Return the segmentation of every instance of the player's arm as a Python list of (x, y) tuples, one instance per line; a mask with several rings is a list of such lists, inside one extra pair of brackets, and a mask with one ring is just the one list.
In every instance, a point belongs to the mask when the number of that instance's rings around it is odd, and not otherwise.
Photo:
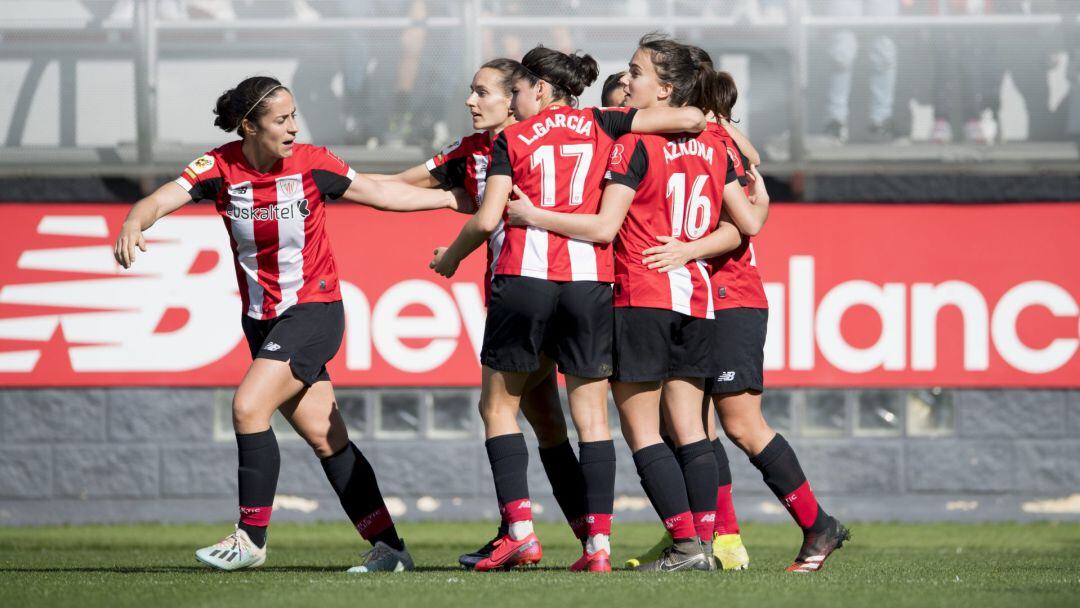
[(624, 221), (635, 195), (635, 190), (623, 184), (609, 182), (604, 189), (599, 214), (559, 213), (534, 206), (529, 198), (515, 186), (513, 190), (516, 198), (512, 198), (508, 204), (508, 216), (510, 225), (519, 225), (534, 226), (572, 238), (597, 243), (609, 243), (613, 241)]
[(362, 176), (375, 181), (395, 181), (421, 188), (436, 188), (442, 185), (438, 179), (430, 172), (425, 164), (420, 164), (396, 174), (362, 174)]
[(507, 200), (512, 188), (512, 180), (509, 175), (495, 174), (487, 178), (484, 197), (479, 209), (465, 224), (452, 244), (446, 248), (437, 248), (434, 252), (434, 257), (429, 266), (439, 274), (448, 278), (454, 275), (462, 260), (484, 243), (496, 228), (504, 213)]
[(760, 155), (748, 138), (727, 119), (722, 119), (718, 122), (727, 132), (735, 143), (741, 153), (746, 156), (751, 166), (755, 166), (761, 164), (761, 159)]
[(705, 130), (707, 123), (705, 115), (699, 108), (690, 106), (682, 107), (656, 107), (639, 110), (632, 116), (631, 131), (635, 133), (672, 133), (689, 132), (696, 133)]
[(725, 208), (740, 232), (748, 236), (756, 236), (764, 226), (767, 220), (769, 212), (769, 197), (765, 187), (764, 180), (756, 170), (752, 168), (754, 202), (750, 200), (737, 180), (729, 182), (724, 186), (723, 199)]
[(467, 205), (469, 196), (459, 189), (448, 191), (436, 189), (421, 188), (405, 183), (393, 180), (375, 180), (363, 175), (357, 174), (341, 197), (345, 200), (384, 211), (405, 212), (440, 209), (458, 209), (459, 205)]
[(141, 199), (132, 207), (123, 223), (114, 247), (114, 257), (119, 264), (126, 269), (131, 267), (135, 259), (135, 247), (146, 253), (147, 248), (143, 232), (148, 229), (161, 218), (179, 209), (192, 200), (192, 194), (175, 182), (170, 182), (163, 185), (149, 195)]
[(643, 262), (651, 269), (664, 273), (683, 267), (692, 260), (712, 258), (733, 250), (741, 244), (742, 236), (737, 228), (722, 214), (718, 227), (708, 235), (695, 241), (685, 242), (670, 236), (658, 236), (661, 245), (646, 249), (643, 253)]

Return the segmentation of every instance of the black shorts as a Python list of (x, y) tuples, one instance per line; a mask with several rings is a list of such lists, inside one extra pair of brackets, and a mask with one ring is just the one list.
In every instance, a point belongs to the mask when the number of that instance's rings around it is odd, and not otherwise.
[(763, 392), (763, 362), (768, 316), (768, 309), (760, 308), (733, 308), (718, 310), (715, 314), (719, 337), (713, 352), (719, 370), (716, 376), (705, 383), (705, 394), (727, 394), (748, 391)]
[(330, 379), (326, 366), (339, 349), (344, 334), (344, 313), (342, 301), (329, 302), (313, 302), (294, 305), (278, 317), (267, 320), (256, 320), (246, 315), (242, 316), (242, 325), (252, 357), (289, 362), (294, 376), (309, 387), (316, 382)]
[(714, 320), (689, 316), (674, 311), (655, 308), (619, 307), (615, 309), (615, 333), (614, 348), (616, 369), (612, 380), (624, 382), (641, 382), (662, 380), (675, 377), (708, 378), (716, 374), (715, 363), (710, 353), (717, 340)]
[(606, 378), (612, 374), (612, 289), (609, 283), (590, 281), (559, 282), (513, 275), (497, 275), (492, 282), (481, 359), (483, 365), (503, 372), (532, 372), (539, 368), (541, 352), (555, 361), (563, 374), (586, 378)]

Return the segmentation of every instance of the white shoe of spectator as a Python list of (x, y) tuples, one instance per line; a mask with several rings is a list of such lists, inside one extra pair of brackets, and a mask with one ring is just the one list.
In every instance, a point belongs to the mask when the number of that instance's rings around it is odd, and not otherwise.
[(965, 141), (969, 143), (984, 145), (992, 143), (983, 125), (981, 120), (971, 119), (965, 123), (964, 131)]
[(942, 144), (951, 143), (953, 140), (953, 134), (951, 125), (947, 120), (939, 119), (935, 121), (931, 131), (930, 139), (935, 143)]
[(187, 14), (184, 4), (179, 0), (159, 0), (157, 5), (156, 18), (162, 21), (178, 21), (187, 19)]
[(106, 24), (127, 24), (132, 22), (134, 15), (134, 5), (132, 0), (118, 0), (109, 15), (104, 21)]

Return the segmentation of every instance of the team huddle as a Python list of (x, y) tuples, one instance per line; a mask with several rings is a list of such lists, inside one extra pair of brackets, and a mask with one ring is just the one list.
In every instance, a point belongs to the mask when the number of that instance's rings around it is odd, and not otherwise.
[[(538, 564), (543, 550), (533, 527), (526, 442), (516, 419), (520, 411), (533, 428), (555, 499), (583, 549), (570, 571), (607, 572), (612, 569), (612, 528), (616, 466), (607, 406), (610, 388), (644, 490), (667, 532), (654, 548), (625, 562), (627, 568), (650, 571), (742, 569), (750, 565), (732, 503), (730, 467), (715, 422), (748, 457), (805, 535), (790, 572), (813, 572), (850, 537), (847, 529), (820, 507), (789, 443), (767, 425), (761, 413), (762, 369), (768, 307), (750, 239), (765, 227), (770, 203), (753, 146), (730, 122), (737, 86), (702, 50), (653, 33), (642, 38), (626, 72), (606, 79), (603, 108), (577, 108), (577, 97), (600, 76), (594, 59), (537, 46), (518, 61), (500, 58), (483, 64), (473, 77), (466, 102), (475, 130), (425, 163), (395, 175), (360, 175), (327, 149), (294, 142), (298, 133), (293, 94), (273, 77), (250, 77), (218, 98), (215, 125), (242, 137), (193, 161), (180, 176), (134, 205), (116, 242), (116, 260), (127, 269), (146, 246), (143, 234), (155, 221), (192, 201), (213, 200), (230, 235), (243, 307), (242, 324), (253, 360), (233, 399), (233, 416), (238, 448), (239, 521), (232, 535), (195, 553), (200, 562), (228, 571), (262, 565), (281, 458), (269, 417), (278, 410), (314, 450), (350, 521), (373, 547), (350, 572), (410, 571), (415, 565), (382, 499), (374, 469), (348, 436), (326, 368), (343, 340), (344, 316), (335, 263), (325, 231), (325, 201), (339, 198), (388, 211), (415, 211), (450, 208), (471, 215), (452, 244), (435, 248), (431, 267), (442, 276), (452, 277), (462, 260), (483, 244), (487, 251), (487, 316), (481, 353), (481, 415), (502, 523), (493, 540), (458, 561), (476, 572)], [(575, 455), (560, 404), (555, 372), (562, 373), (579, 446)]]

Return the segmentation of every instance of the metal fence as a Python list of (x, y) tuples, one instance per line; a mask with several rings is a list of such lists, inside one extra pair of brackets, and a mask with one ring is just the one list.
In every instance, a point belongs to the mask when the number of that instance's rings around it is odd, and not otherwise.
[[(565, 50), (583, 49), (598, 58), (603, 75), (624, 69), (640, 35), (657, 29), (706, 48), (741, 87), (735, 115), (763, 152), (773, 174), (987, 171), (1014, 173), (1038, 171), (1075, 172), (1078, 158), (1075, 140), (1080, 134), (1080, 96), (1071, 94), (1080, 62), (1072, 60), (1079, 46), (1077, 3), (1048, 0), (999, 0), (994, 3), (950, 0), (360, 0), (0, 0), (0, 175), (151, 175), (168, 173), (231, 136), (212, 128), (215, 97), (248, 74), (275, 74), (295, 91), (301, 118), (301, 138), (329, 146), (368, 171), (409, 167), (469, 129), (463, 102), (472, 73), (484, 60), (498, 56), (518, 57), (538, 42)], [(599, 82), (583, 95), (582, 104), (599, 104)]]

